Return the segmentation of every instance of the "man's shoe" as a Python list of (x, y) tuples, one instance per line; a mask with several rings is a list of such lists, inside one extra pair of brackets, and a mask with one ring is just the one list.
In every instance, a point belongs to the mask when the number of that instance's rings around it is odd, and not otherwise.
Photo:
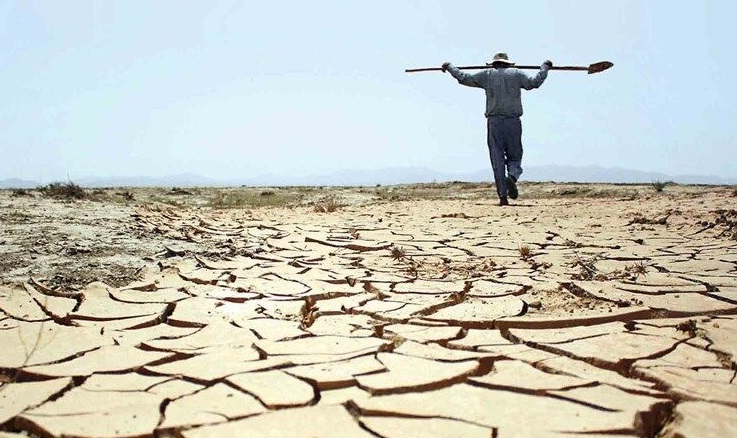
[(518, 189), (516, 184), (516, 180), (512, 176), (508, 176), (506, 179), (507, 189), (509, 198), (516, 200), (518, 197)]
[(500, 197), (499, 205), (502, 206), (508, 206), (509, 204), (507, 197)]

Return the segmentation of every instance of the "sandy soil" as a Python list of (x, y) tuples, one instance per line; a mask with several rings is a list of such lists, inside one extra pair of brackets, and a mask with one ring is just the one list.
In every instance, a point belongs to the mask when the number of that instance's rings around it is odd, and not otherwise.
[(390, 187), (352, 188), (113, 189), (89, 191), (89, 199), (73, 201), (50, 199), (37, 192), (0, 191), (0, 342), (7, 349), (0, 362), (0, 435), (81, 436), (407, 436), (409, 429), (419, 436), (562, 436), (573, 433), (640, 436), (727, 436), (737, 434), (737, 365), (737, 191), (729, 187), (669, 186), (657, 193), (652, 186), (577, 184), (521, 184), (521, 200), (500, 209), (485, 184), (452, 183)]

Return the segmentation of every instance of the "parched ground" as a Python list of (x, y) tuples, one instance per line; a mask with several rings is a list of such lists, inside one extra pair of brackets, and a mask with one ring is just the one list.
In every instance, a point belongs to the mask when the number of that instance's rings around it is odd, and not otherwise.
[(361, 437), (487, 437), (608, 436), (737, 437), (737, 190), (726, 187), (669, 186), (657, 193), (652, 187), (567, 184), (522, 184), (522, 198), (512, 207), (498, 208), (487, 185), (459, 184), (364, 188), (162, 189), (98, 190), (82, 201), (51, 200), (35, 192), (0, 191), (0, 436), (83, 437)]

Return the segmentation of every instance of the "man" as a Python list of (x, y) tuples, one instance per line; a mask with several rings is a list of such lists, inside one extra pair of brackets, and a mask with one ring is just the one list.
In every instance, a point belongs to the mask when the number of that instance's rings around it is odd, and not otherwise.
[(476, 74), (465, 73), (447, 62), (442, 65), (443, 72), (448, 71), (460, 84), (484, 89), (486, 93), (487, 141), (500, 206), (509, 205), (508, 198), (517, 199), (518, 191), (516, 184), (523, 171), (521, 165), (523, 151), (521, 139), (522, 130), (520, 117), (523, 113), (521, 101), (521, 89), (529, 90), (540, 87), (547, 77), (548, 71), (552, 66), (552, 62), (548, 60), (543, 63), (540, 69), (534, 77), (530, 77), (518, 69), (514, 68), (506, 53), (497, 53), (491, 62), (486, 64), (491, 67)]

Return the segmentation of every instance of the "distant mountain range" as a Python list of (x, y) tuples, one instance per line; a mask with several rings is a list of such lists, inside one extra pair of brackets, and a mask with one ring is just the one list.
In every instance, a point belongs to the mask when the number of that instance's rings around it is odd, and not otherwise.
[[(483, 182), (492, 180), (491, 168), (467, 173), (458, 172), (454, 173), (442, 172), (420, 167), (397, 167), (374, 170), (342, 170), (328, 173), (300, 176), (263, 175), (250, 177), (215, 179), (189, 173), (160, 177), (97, 177), (83, 178), (72, 181), (84, 187), (194, 187), (243, 186), (365, 186), (454, 181)], [(596, 166), (551, 166), (527, 166), (522, 180), (531, 181), (613, 183), (651, 183), (657, 181), (690, 184), (731, 185), (737, 184), (737, 176), (722, 177), (705, 175), (672, 175), (619, 168), (607, 168)], [(45, 184), (34, 181), (13, 178), (0, 180), (0, 188), (34, 188)]]

